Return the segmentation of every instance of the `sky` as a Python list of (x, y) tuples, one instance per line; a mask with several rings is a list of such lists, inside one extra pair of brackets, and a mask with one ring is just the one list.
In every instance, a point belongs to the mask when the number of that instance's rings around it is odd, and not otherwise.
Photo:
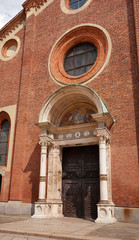
[(1, 28), (7, 23), (15, 16), (23, 9), (22, 5), (25, 0), (0, 0), (0, 28)]

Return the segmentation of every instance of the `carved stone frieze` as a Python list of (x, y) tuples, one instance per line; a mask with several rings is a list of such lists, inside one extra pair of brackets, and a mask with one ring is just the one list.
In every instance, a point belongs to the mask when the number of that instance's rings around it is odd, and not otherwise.
[(87, 138), (92, 136), (96, 136), (97, 132), (94, 130), (86, 130), (82, 131), (72, 132), (60, 134), (55, 134), (54, 137), (56, 140), (67, 140), (74, 139)]

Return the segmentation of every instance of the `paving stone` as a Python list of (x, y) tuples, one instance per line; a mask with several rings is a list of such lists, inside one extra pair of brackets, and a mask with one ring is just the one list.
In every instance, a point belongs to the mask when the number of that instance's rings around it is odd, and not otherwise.
[[(123, 223), (118, 222), (114, 224), (109, 225), (97, 224), (96, 223), (81, 219), (70, 218), (44, 219), (21, 218), (17, 216), (7, 218), (8, 222), (4, 221), (2, 216), (0, 216), (1, 221), (0, 222), (0, 240), (35, 240), (58, 239), (67, 240), (69, 239), (76, 240), (74, 239), (91, 240), (139, 240), (139, 224)], [(11, 235), (6, 237), (8, 238), (2, 239), (6, 233), (10, 233), (10, 231), (14, 233)], [(11, 236), (15, 238), (10, 239)], [(20, 233), (20, 235), (16, 234)]]

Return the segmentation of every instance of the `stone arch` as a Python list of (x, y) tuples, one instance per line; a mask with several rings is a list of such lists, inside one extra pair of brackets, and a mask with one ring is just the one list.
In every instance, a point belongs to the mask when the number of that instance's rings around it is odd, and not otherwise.
[(52, 94), (44, 103), (41, 110), (39, 115), (39, 119), (38, 123), (49, 122), (57, 126), (59, 126), (60, 119), (64, 112), (72, 105), (76, 104), (85, 103), (89, 104), (95, 109), (95, 113), (101, 114), (105, 113), (109, 113), (108, 109), (100, 98), (95, 91), (86, 86), (78, 85), (68, 85), (70, 86), (65, 86), (59, 89)]

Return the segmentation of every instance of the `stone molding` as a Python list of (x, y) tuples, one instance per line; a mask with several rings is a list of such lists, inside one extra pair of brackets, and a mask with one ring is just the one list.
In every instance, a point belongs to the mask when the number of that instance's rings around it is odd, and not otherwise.
[(90, 115), (93, 117), (96, 122), (98, 122), (98, 125), (100, 123), (104, 123), (107, 127), (108, 128), (109, 128), (113, 125), (114, 121), (110, 114), (111, 113), (103, 113), (99, 114), (101, 113), (98, 113)]

